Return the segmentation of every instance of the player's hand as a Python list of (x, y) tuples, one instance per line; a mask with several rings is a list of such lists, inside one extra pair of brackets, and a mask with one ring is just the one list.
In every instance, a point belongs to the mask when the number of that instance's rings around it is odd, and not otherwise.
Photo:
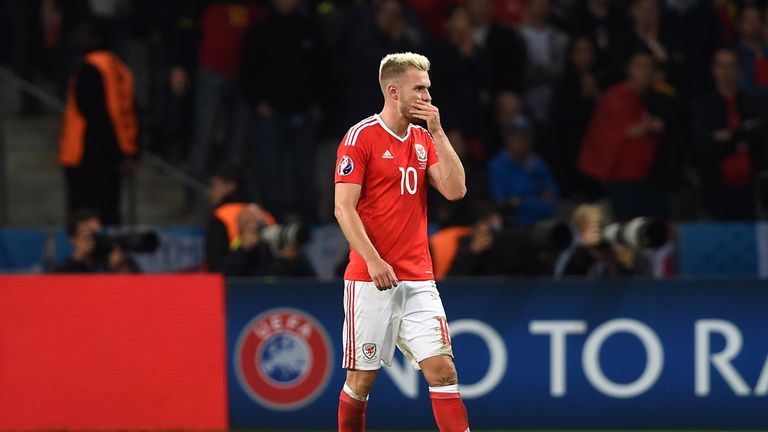
[(433, 134), (435, 134), (442, 131), (439, 112), (438, 108), (430, 103), (422, 100), (418, 100), (412, 104), (410, 112), (414, 117), (426, 122), (428, 130)]
[(374, 284), (378, 290), (383, 291), (397, 286), (398, 282), (393, 267), (381, 258), (378, 258), (366, 264), (368, 265), (368, 270)]

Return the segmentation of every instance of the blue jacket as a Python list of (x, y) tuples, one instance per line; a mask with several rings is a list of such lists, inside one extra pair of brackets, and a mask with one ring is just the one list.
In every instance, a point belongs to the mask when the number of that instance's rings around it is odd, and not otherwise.
[(521, 204), (517, 210), (517, 222), (521, 225), (530, 225), (536, 222), (551, 218), (554, 214), (556, 207), (556, 200), (541, 200), (541, 194), (550, 191), (556, 199), (558, 195), (558, 188), (545, 162), (536, 156), (532, 156), (527, 164), (523, 165), (510, 159), (505, 151), (501, 151), (489, 163), (489, 170), (491, 190), (495, 202), (505, 202), (512, 198), (517, 197), (521, 199)]

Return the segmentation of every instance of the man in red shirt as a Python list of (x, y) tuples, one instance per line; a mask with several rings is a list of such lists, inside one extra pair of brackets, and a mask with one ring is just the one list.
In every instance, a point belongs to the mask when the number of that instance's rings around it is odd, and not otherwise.
[[(460, 396), (445, 313), (435, 284), (427, 237), (426, 180), (449, 200), (460, 200), (466, 193), (464, 168), (442, 128), (438, 109), (431, 102), (428, 58), (418, 54), (402, 53), (385, 56), (379, 69), (379, 82), (385, 101), (383, 110), (351, 127), (338, 147), (335, 181), (335, 215), (351, 247), (350, 262), (345, 274), (345, 310), (343, 367), (347, 369), (346, 381), (340, 396), (339, 413), (339, 432), (364, 431), (367, 399), (381, 364), (390, 365), (396, 345), (417, 369), (421, 369), (429, 385), (434, 413), (440, 432), (464, 432), (469, 430), (466, 410)], [(426, 129), (413, 123), (426, 124)]]

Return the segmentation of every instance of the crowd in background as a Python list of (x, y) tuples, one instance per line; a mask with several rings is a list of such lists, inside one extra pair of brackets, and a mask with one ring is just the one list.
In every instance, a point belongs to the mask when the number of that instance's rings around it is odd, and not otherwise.
[[(125, 60), (145, 92), (138, 100), (140, 144), (179, 164), (190, 175), (207, 183), (215, 166), (241, 164), (250, 196), (280, 221), (332, 222), (332, 170), (337, 144), (349, 126), (381, 109), (382, 98), (376, 76), (380, 59), (389, 52), (422, 52), (430, 58), (433, 102), (440, 108), (443, 124), (466, 168), (468, 192), (464, 202), (450, 203), (430, 195), (431, 222), (443, 226), (483, 226), (490, 230), (498, 213), (500, 226), (528, 227), (557, 216), (567, 217), (577, 204), (603, 202), (615, 221), (644, 216), (676, 220), (706, 219), (750, 220), (765, 212), (761, 171), (766, 169), (768, 97), (768, 11), (765, 0), (513, 0), (241, 1), (39, 0), (2, 2), (3, 38), (10, 38), (1, 56), (22, 76), (32, 80), (51, 78), (64, 99), (70, 77), (77, 72), (83, 53), (84, 27), (102, 32), (104, 47)], [(468, 237), (464, 249), (479, 251), (489, 244), (488, 234)], [(21, 114), (34, 115), (38, 109), (33, 99), (24, 98)], [(190, 192), (187, 202), (193, 207), (197, 198)]]

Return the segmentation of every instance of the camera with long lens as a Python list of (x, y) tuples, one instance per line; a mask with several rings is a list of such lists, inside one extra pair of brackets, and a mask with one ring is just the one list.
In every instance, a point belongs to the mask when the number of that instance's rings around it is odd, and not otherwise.
[(154, 231), (148, 230), (142, 230), (140, 231), (113, 233), (108, 233), (100, 232), (94, 234), (94, 243), (95, 241), (94, 255), (99, 256), (107, 256), (114, 248), (119, 248), (127, 252), (151, 253), (157, 250), (160, 243), (158, 235)]
[(629, 246), (635, 249), (641, 249), (645, 248), (656, 249), (664, 245), (668, 239), (668, 232), (666, 224), (662, 221), (650, 218), (643, 217), (639, 217), (624, 223), (612, 223), (603, 228), (602, 237), (608, 242), (613, 245), (624, 245)]
[(260, 234), (263, 242), (268, 245), (273, 255), (278, 255), (279, 252), (287, 246), (301, 246), (307, 243), (310, 238), (310, 234), (309, 229), (306, 225), (298, 223), (289, 223), (288, 224), (264, 226), (260, 228)]

